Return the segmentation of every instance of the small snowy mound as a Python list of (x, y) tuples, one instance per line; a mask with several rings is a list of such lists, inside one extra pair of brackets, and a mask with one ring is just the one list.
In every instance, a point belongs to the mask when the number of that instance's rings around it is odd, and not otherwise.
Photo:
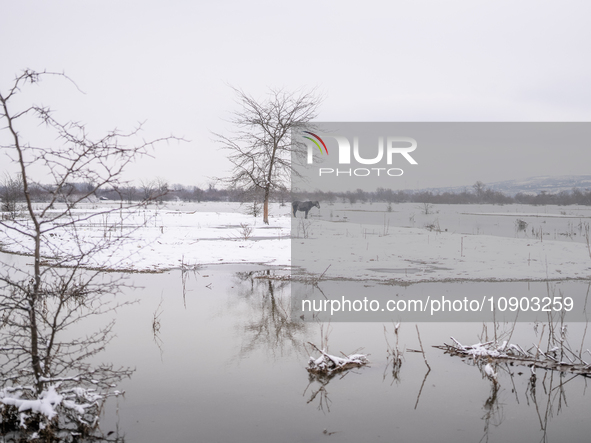
[(343, 357), (339, 357), (330, 355), (323, 351), (320, 351), (322, 355), (317, 358), (310, 357), (307, 369), (309, 373), (318, 374), (329, 375), (356, 367), (360, 367), (369, 363), (367, 355), (361, 354), (353, 354)]

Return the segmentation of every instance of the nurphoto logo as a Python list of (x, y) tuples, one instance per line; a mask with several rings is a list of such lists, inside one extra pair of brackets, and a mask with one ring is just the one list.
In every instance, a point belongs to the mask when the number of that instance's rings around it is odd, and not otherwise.
[(308, 131), (302, 131), (310, 136), (303, 135), (303, 138), (309, 140), (306, 144), (307, 150), (307, 165), (314, 164), (314, 153), (318, 150), (322, 154), (328, 155), (329, 151), (323, 139), (335, 140), (338, 148), (338, 165), (384, 165), (384, 167), (374, 167), (370, 168), (364, 167), (354, 168), (318, 167), (318, 176), (338, 176), (342, 175), (353, 176), (386, 175), (391, 176), (400, 176), (405, 172), (400, 168), (389, 168), (393, 163), (394, 156), (401, 155), (410, 165), (418, 165), (417, 161), (409, 154), (417, 148), (418, 143), (414, 138), (403, 136), (381, 136), (374, 138), (373, 143), (366, 136), (363, 143), (359, 142), (360, 137), (356, 136), (349, 137), (341, 135), (325, 134), (318, 135)]

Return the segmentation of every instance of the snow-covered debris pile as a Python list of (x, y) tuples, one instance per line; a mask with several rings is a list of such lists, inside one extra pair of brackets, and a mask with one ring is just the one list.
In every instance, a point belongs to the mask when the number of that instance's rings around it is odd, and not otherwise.
[(307, 368), (307, 371), (314, 374), (331, 375), (331, 374), (347, 370), (352, 368), (364, 366), (369, 363), (367, 355), (363, 354), (357, 354), (345, 355), (341, 357), (334, 356), (329, 354), (324, 351), (319, 349), (311, 343), (308, 343), (321, 353), (321, 354), (318, 358), (310, 357)]
[(479, 343), (468, 346), (463, 345), (452, 337), (450, 337), (454, 344), (450, 345), (445, 344), (445, 350), (454, 352), (475, 358), (482, 357), (487, 357), (496, 358), (509, 357), (508, 352), (512, 354), (511, 350), (521, 349), (514, 345), (507, 346), (507, 342), (505, 341), (500, 345), (496, 344), (493, 340), (485, 343)]
[[(559, 347), (555, 346), (545, 352), (536, 343), (526, 350), (520, 346), (504, 341), (500, 344), (494, 341), (465, 346), (451, 336), (453, 343), (434, 347), (440, 349), (453, 356), (467, 357), (476, 361), (485, 359), (489, 361), (504, 362), (526, 366), (572, 373), (587, 376), (591, 376), (591, 365), (566, 346)], [(487, 371), (487, 375), (491, 376)]]

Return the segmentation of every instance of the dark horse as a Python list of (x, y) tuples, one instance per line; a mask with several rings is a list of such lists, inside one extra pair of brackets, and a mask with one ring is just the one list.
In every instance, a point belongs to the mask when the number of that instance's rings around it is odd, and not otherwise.
[(308, 216), (308, 212), (312, 209), (310, 208), (316, 207), (320, 210), (320, 206), (318, 201), (308, 201), (304, 202), (294, 201), (293, 203), (292, 201), (293, 216), (296, 217), (296, 212), (299, 211), (304, 211), (305, 213), (305, 217), (307, 220)]

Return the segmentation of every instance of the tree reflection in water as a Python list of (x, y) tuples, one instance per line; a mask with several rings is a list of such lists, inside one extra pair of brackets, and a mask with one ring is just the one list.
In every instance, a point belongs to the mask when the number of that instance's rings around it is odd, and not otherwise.
[(263, 348), (270, 352), (274, 357), (283, 355), (292, 351), (301, 352), (304, 341), (303, 337), (307, 331), (307, 324), (301, 321), (296, 321), (291, 318), (290, 282), (288, 276), (279, 274), (272, 270), (264, 270), (260, 271), (238, 272), (234, 274), (239, 283), (238, 288), (239, 296), (248, 302), (254, 313), (243, 328), (244, 340), (239, 357), (243, 357), (258, 348)]

